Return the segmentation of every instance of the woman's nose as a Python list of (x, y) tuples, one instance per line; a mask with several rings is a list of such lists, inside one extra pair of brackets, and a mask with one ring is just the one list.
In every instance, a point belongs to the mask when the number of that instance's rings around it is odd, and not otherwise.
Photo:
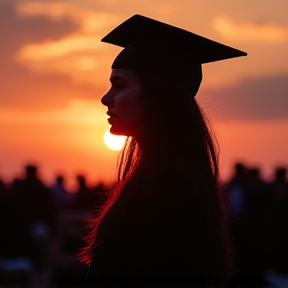
[(106, 106), (111, 106), (113, 100), (112, 97), (110, 89), (101, 99), (101, 103)]

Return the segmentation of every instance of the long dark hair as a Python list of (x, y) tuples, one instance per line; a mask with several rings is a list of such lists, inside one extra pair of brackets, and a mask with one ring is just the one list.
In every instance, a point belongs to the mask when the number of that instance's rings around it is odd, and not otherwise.
[[(118, 181), (116, 187), (110, 191), (110, 198), (102, 208), (101, 214), (91, 222), (91, 232), (86, 238), (88, 245), (84, 248), (80, 254), (82, 261), (88, 264), (92, 261), (94, 249), (103, 232), (103, 226), (100, 233), (98, 228), (108, 211), (113, 211), (115, 204), (122, 194), (129, 190), (137, 189), (137, 184), (131, 180), (151, 167), (156, 163), (166, 163), (163, 165), (172, 165), (178, 167), (192, 179), (197, 179), (195, 185), (198, 190), (205, 188), (205, 200), (213, 203), (214, 211), (208, 211), (206, 212), (220, 218), (221, 218), (219, 191), (218, 145), (213, 133), (209, 122), (205, 117), (194, 96), (189, 93), (184, 87), (177, 83), (157, 76), (142, 72), (136, 71), (138, 77), (142, 86), (145, 97), (145, 106), (147, 118), (140, 138), (128, 137), (125, 145), (119, 157), (118, 170)], [(215, 228), (220, 240), (222, 229), (220, 222), (220, 226)], [(224, 240), (222, 250), (226, 250)], [(118, 206), (117, 212), (121, 211)]]

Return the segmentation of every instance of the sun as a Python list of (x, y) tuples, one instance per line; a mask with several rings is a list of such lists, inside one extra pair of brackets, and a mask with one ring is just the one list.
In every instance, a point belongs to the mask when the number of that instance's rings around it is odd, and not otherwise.
[(109, 149), (116, 150), (121, 150), (123, 148), (126, 138), (126, 136), (119, 136), (111, 134), (109, 130), (107, 130), (104, 134), (104, 142)]

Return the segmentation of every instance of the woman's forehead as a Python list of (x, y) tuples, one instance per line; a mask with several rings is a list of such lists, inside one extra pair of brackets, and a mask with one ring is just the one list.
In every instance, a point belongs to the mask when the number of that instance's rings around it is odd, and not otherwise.
[(138, 81), (138, 79), (135, 72), (133, 70), (123, 69), (112, 69), (111, 73), (110, 80), (115, 80), (120, 79), (125, 80)]

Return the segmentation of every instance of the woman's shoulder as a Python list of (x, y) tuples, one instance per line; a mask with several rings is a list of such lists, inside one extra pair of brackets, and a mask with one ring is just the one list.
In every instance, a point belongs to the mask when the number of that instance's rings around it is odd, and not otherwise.
[(151, 206), (151, 200), (155, 205), (168, 206), (183, 205), (183, 206), (198, 202), (199, 187), (194, 184), (198, 181), (196, 175), (193, 174), (193, 171), (188, 171), (184, 169), (185, 168), (175, 161), (172, 166), (170, 161), (168, 164), (167, 161), (155, 162), (151, 167), (147, 167), (140, 172), (135, 178), (130, 188), (131, 188), (133, 194), (132, 198), (138, 198), (132, 201), (144, 203), (150, 203), (149, 206)]
[(148, 187), (152, 188), (154, 187), (160, 189), (161, 187), (170, 190), (179, 187), (192, 189), (194, 185), (198, 178), (196, 174), (193, 170), (188, 168), (179, 161), (174, 161), (164, 160), (162, 161), (158, 161), (149, 166), (144, 168), (139, 174), (139, 179), (138, 177), (139, 184), (146, 188)]
[(184, 164), (184, 163), (177, 159), (168, 158), (166, 159), (159, 159), (152, 162), (143, 166), (140, 170), (142, 174), (144, 177), (155, 178), (159, 179), (160, 177), (175, 176), (182, 178), (183, 178), (190, 173), (187, 170), (185, 174), (185, 168), (183, 167), (188, 166)]

